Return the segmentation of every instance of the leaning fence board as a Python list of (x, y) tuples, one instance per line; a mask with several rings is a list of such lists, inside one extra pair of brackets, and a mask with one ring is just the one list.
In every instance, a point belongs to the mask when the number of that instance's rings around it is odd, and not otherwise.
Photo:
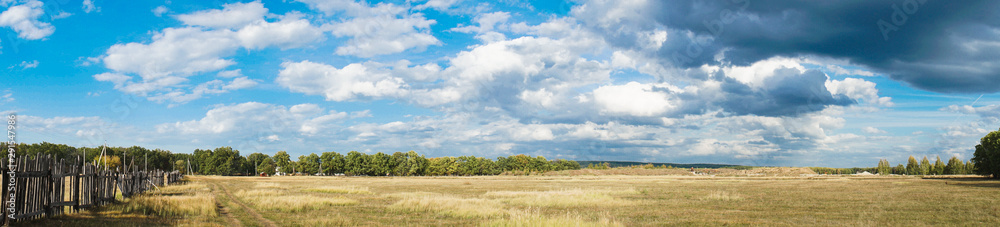
[[(3, 223), (9, 223), (15, 221), (30, 220), (60, 215), (69, 212), (78, 212), (82, 209), (103, 205), (115, 201), (117, 192), (121, 192), (122, 196), (126, 198), (140, 194), (150, 189), (179, 181), (184, 176), (177, 171), (167, 172), (160, 170), (142, 171), (134, 168), (130, 171), (102, 170), (91, 164), (82, 163), (82, 159), (78, 156), (75, 161), (57, 160), (53, 157), (48, 155), (37, 155), (33, 157), (23, 156), (14, 160), (16, 173), (12, 176), (8, 174), (9, 163), (3, 161), (0, 165), (4, 171), (2, 175)], [(14, 199), (14, 219), (10, 219), (7, 201)], [(15, 180), (13, 198), (11, 198), (9, 184), (11, 177)]]

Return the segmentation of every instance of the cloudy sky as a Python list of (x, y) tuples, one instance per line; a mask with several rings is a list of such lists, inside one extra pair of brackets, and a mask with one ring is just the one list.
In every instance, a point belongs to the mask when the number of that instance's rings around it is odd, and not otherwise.
[(881, 157), (900, 164), (910, 155), (970, 158), (978, 138), (1000, 127), (1000, 2), (993, 1), (871, 1), (797, 2), (753, 0), (681, 1), (628, 0), (522, 1), (421, 0), (369, 2), (347, 0), (213, 1), (0, 0), (0, 70), (4, 70), (0, 98), (0, 111), (18, 114), (18, 141), (32, 143), (44, 141), (80, 146), (141, 146), (188, 153), (197, 148), (234, 147), (243, 153), (287, 151), (294, 156), (327, 151), (392, 152), (414, 150), (432, 157), (468, 155), (491, 157), (522, 154), (578, 160), (607, 160), (795, 166), (874, 166)]

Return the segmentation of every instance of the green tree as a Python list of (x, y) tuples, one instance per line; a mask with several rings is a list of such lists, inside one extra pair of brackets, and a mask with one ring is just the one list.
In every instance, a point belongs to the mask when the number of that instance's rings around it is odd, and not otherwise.
[(932, 167), (930, 162), (929, 161), (926, 156), (924, 156), (919, 165), (920, 175), (929, 175), (931, 172)]
[(391, 175), (398, 176), (406, 176), (408, 171), (408, 168), (407, 157), (406, 153), (400, 152), (395, 152), (391, 155), (393, 160), (393, 161), (397, 163), (397, 165), (392, 169), (391, 174)]
[(964, 168), (965, 170), (964, 163), (956, 156), (952, 156), (949, 160), (946, 166), (945, 167), (945, 174), (964, 174)]
[(247, 156), (247, 161), (251, 163), (252, 164), (257, 164), (262, 163), (264, 159), (269, 159), (271, 158), (267, 155), (262, 153), (256, 152), (258, 153), (253, 153)]
[[(564, 165), (567, 170), (577, 170), (581, 169), (581, 166), (577, 161), (573, 160), (563, 160), (565, 161), (563, 165)], [(672, 166), (667, 167), (671, 169), (675, 168)]]
[(469, 176), (478, 174), (479, 164), (477, 159), (473, 156), (461, 156), (455, 159), (456, 163), (457, 161), (458, 168), (456, 172), (457, 175)]
[(910, 156), (906, 167), (907, 173), (909, 175), (919, 175), (920, 173), (920, 168), (919, 164), (916, 159), (912, 156)]
[(440, 157), (438, 158), (432, 158), (428, 159), (428, 167), (426, 170), (425, 175), (428, 176), (440, 176), (444, 172), (442, 166), (441, 162)]
[(975, 174), (976, 172), (976, 166), (971, 159), (969, 161), (965, 162), (965, 174)]
[(198, 174), (208, 175), (215, 171), (215, 167), (212, 165), (211, 161), (212, 155), (212, 151), (207, 149), (203, 150), (201, 149), (197, 149), (193, 151), (191, 163), (194, 172)]
[(541, 156), (536, 156), (535, 158), (531, 160), (531, 166), (529, 171), (536, 172), (545, 172), (550, 170), (551, 166), (549, 162), (545, 157)]
[(336, 152), (333, 151), (329, 152), (323, 152), (320, 158), (323, 164), (323, 172), (328, 175), (331, 175), (340, 173), (344, 173), (345, 161), (344, 156)]
[(943, 175), (945, 170), (945, 165), (941, 160), (939, 156), (938, 156), (933, 166), (933, 171), (931, 172), (935, 175)]
[(363, 175), (367, 174), (366, 169), (367, 165), (366, 163), (367, 155), (363, 153), (355, 151), (350, 151), (345, 158), (345, 174), (350, 175)]
[(424, 172), (427, 167), (427, 159), (413, 151), (406, 152), (408, 153), (397, 152), (392, 155), (394, 160), (394, 161), (398, 163), (393, 170), (393, 175), (402, 176), (411, 176), (424, 175)]
[(269, 158), (265, 159), (263, 159), (258, 165), (257, 167), (258, 171), (271, 175), (275, 174), (276, 166), (277, 166), (273, 159)]
[(501, 165), (504, 171), (523, 171), (528, 172), (533, 170), (536, 160), (529, 156), (523, 154), (514, 155), (510, 156), (505, 160), (502, 161), (505, 162)]
[(265, 159), (270, 159), (269, 155), (264, 154), (257, 152), (259, 153), (253, 153), (249, 155), (246, 157), (247, 161), (247, 164), (251, 165), (248, 168), (252, 171), (250, 172), (255, 172), (254, 175), (260, 174), (260, 172), (265, 172), (263, 171), (265, 170), (260, 168), (260, 164), (264, 162)]
[(884, 159), (880, 159), (877, 166), (877, 170), (878, 174), (885, 175), (887, 175), (891, 173), (891, 165), (888, 161)]
[(170, 151), (159, 149), (152, 149), (146, 154), (144, 158), (144, 162), (148, 170), (152, 170), (157, 169), (167, 171), (173, 169), (173, 164), (171, 161), (172, 155)]
[(482, 157), (478, 157), (481, 168), (481, 175), (496, 175), (502, 173), (501, 169), (499, 167), (496, 163), (496, 162), (491, 159), (484, 158)]
[(427, 175), (437, 176), (452, 175), (456, 174), (458, 166), (454, 157), (440, 157), (429, 159), (429, 165), (427, 169)]
[(242, 168), (245, 161), (242, 156), (239, 155), (239, 151), (235, 150), (230, 147), (220, 147), (211, 151), (211, 155), (208, 159), (207, 166), (204, 164), (202, 165), (205, 170), (204, 174), (215, 175), (234, 175), (243, 173)]
[(290, 155), (285, 151), (278, 151), (272, 158), (275, 162), (275, 163), (280, 170), (282, 172), (292, 174), (290, 173), (294, 173), (293, 170), (293, 165), (292, 167), (291, 162)]
[(186, 161), (184, 160), (176, 160), (173, 168), (179, 171), (183, 174), (187, 174)]
[(422, 155), (420, 155), (414, 151), (410, 150), (407, 154), (409, 165), (409, 170), (408, 175), (424, 175), (429, 164), (427, 159)]
[(109, 169), (116, 169), (122, 165), (121, 160), (118, 156), (112, 156), (104, 155), (103, 159), (99, 156), (94, 158), (93, 162), (95, 163), (99, 163), (102, 169), (103, 169), (105, 165)]
[(298, 162), (294, 161), (289, 161), (286, 168), (287, 168), (290, 170), (289, 174), (298, 174), (301, 172), (300, 165)]
[(898, 164), (897, 166), (892, 169), (892, 171), (894, 174), (905, 175), (906, 173), (906, 169), (903, 164)]
[(319, 156), (314, 153), (309, 154), (311, 155), (301, 155), (298, 159), (297, 164), (298, 162), (298, 169), (295, 171), (310, 175), (316, 174), (319, 170), (319, 163), (320, 159)]
[(1000, 179), (1000, 131), (992, 131), (985, 136), (980, 140), (980, 144), (976, 145), (972, 160), (970, 161), (973, 163), (975, 172), (974, 173), (985, 176), (991, 176), (995, 179)]
[(368, 175), (377, 176), (385, 176), (389, 174), (396, 164), (391, 156), (381, 152), (377, 152), (376, 154), (371, 156), (367, 166), (367, 171)]

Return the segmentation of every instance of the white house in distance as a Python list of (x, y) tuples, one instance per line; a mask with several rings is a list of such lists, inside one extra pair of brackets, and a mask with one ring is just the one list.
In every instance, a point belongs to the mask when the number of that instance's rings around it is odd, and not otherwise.
[(273, 175), (278, 176), (286, 176), (287, 174), (283, 172), (280, 171), (281, 167), (275, 167), (275, 174)]

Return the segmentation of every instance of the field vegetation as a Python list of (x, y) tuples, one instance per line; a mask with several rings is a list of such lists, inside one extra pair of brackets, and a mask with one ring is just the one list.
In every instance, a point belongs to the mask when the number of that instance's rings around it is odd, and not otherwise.
[(798, 174), (803, 168), (769, 169), (725, 175), (695, 175), (691, 173), (647, 176), (603, 174), (603, 171), (627, 171), (631, 169), (554, 172), (550, 175), (442, 177), (320, 177), (314, 176), (248, 177), (189, 176), (186, 184), (165, 187), (143, 196), (127, 199), (122, 203), (86, 212), (32, 222), (26, 224), (84, 226), (105, 226), (132, 222), (145, 226), (169, 225), (214, 226), (544, 226), (722, 225), (991, 225), (1000, 221), (1000, 181), (970, 175), (959, 178), (929, 179), (914, 176), (836, 175)]

